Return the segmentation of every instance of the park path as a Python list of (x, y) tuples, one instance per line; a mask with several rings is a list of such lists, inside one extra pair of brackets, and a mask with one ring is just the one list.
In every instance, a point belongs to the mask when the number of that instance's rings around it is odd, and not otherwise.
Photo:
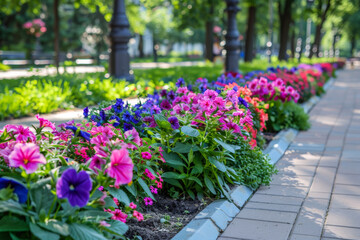
[(341, 71), (335, 83), (312, 110), (310, 116), (312, 125), (311, 129), (305, 132), (300, 132), (277, 165), (279, 173), (273, 177), (273, 181), (270, 186), (262, 186), (254, 195), (218, 239), (219, 240), (243, 239), (250, 240), (256, 239), (273, 240), (311, 240), (360, 239), (360, 69)]
[[(52, 67), (47, 67), (45, 68), (37, 68), (33, 71), (29, 71), (26, 69), (12, 69), (8, 71), (2, 72), (0, 70), (0, 79), (10, 79), (22, 77), (39, 76), (56, 75), (56, 68)], [(204, 63), (204, 61), (184, 61), (182, 62), (172, 62), (174, 63), (161, 62), (135, 63), (131, 63), (131, 69), (141, 69), (162, 68), (168, 68), (182, 66), (196, 66), (200, 64)], [(73, 67), (67, 67), (66, 70), (69, 73), (83, 73), (100, 72), (105, 70), (103, 66), (77, 66)], [(64, 68), (60, 66), (59, 71), (61, 74), (64, 73)]]

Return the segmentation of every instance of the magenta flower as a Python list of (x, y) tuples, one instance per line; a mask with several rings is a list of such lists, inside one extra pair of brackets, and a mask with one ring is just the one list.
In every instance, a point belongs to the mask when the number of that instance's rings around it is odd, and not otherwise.
[(158, 189), (152, 186), (150, 186), (150, 191), (154, 194), (158, 194)]
[(115, 178), (115, 186), (119, 186), (121, 184), (126, 184), (132, 181), (134, 164), (129, 156), (129, 152), (125, 149), (123, 148), (120, 150), (114, 150), (110, 158), (111, 161), (108, 170), (108, 175), (113, 178)]
[(144, 219), (143, 215), (137, 211), (136, 210), (133, 212), (133, 216), (136, 218), (137, 218), (138, 221), (143, 221)]
[(166, 100), (166, 99), (162, 101), (160, 105), (160, 108), (164, 110), (170, 110), (172, 107), (168, 100)]
[(89, 165), (89, 169), (90, 168), (96, 172), (97, 174), (97, 170), (101, 170), (102, 169), (102, 165), (106, 164), (106, 160), (101, 158), (100, 156), (96, 155), (94, 156), (89, 160), (91, 161)]
[(136, 209), (137, 207), (137, 205), (132, 202), (129, 204), (129, 207), (132, 209)]
[(40, 153), (39, 148), (38, 146), (32, 143), (28, 143), (24, 144), (18, 143), (14, 148), (12, 152), (9, 156), (9, 166), (12, 167), (23, 167), (28, 174), (32, 173), (36, 171), (38, 167), (38, 164), (45, 164), (46, 160), (44, 156)]
[(147, 197), (145, 197), (144, 200), (144, 202), (146, 206), (149, 205), (153, 205), (153, 200), (151, 198)]
[(22, 142), (24, 143), (29, 141), (34, 142), (36, 141), (36, 136), (32, 133), (28, 127), (25, 128), (21, 125), (6, 125), (5, 127), (9, 133), (10, 133), (15, 137), (17, 142)]
[(120, 209), (114, 209), (116, 210), (111, 212), (113, 215), (111, 219), (120, 221), (126, 223), (127, 214), (123, 213), (122, 212)]
[(76, 206), (82, 207), (86, 206), (90, 196), (90, 192), (92, 188), (92, 183), (89, 175), (84, 171), (80, 171), (78, 174), (75, 169), (69, 168), (63, 172), (62, 176), (57, 182), (56, 186), (56, 190), (58, 198), (67, 198), (71, 206), (75, 207)]
[[(141, 146), (141, 139), (138, 132), (137, 132), (135, 128), (132, 128), (132, 129), (125, 132), (124, 135), (125, 138), (135, 143), (139, 146)], [(136, 149), (136, 146), (135, 146), (131, 144), (131, 149)]]
[(148, 159), (149, 161), (152, 157), (151, 153), (147, 152), (142, 152), (141, 154), (143, 159)]
[(54, 130), (56, 130), (55, 124), (51, 122), (50, 121), (40, 117), (39, 116), (37, 113), (36, 117), (39, 121), (40, 125), (40, 127), (48, 127)]

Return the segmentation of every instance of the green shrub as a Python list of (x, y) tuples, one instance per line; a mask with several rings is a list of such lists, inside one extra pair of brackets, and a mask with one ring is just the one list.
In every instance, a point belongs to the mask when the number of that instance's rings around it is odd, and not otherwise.
[(291, 101), (289, 102), (284, 102), (284, 103), (279, 100), (275, 101), (271, 101), (269, 105), (268, 114), (268, 121), (266, 122), (267, 132), (277, 132), (283, 129), (292, 128), (299, 130), (306, 130), (310, 128), (309, 116), (305, 113), (303, 108), (299, 105)]
[(10, 67), (7, 65), (3, 65), (5, 64), (0, 63), (0, 71), (6, 71), (10, 70)]

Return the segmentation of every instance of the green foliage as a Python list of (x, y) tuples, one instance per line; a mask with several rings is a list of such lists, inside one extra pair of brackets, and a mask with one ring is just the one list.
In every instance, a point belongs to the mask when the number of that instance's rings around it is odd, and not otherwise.
[(274, 166), (269, 163), (270, 158), (266, 155), (264, 155), (259, 147), (252, 149), (248, 143), (242, 138), (238, 138), (233, 140), (232, 144), (239, 146), (239, 147), (234, 156), (228, 155), (229, 164), (237, 173), (239, 177), (239, 184), (247, 186), (254, 190), (256, 190), (262, 184), (269, 185), (271, 181), (271, 177), (276, 171)]
[(310, 128), (309, 116), (306, 114), (301, 106), (291, 101), (289, 102), (284, 102), (284, 103), (279, 100), (275, 101), (271, 101), (269, 105), (268, 114), (269, 119), (266, 123), (267, 131), (272, 132), (277, 132), (283, 129), (292, 128), (299, 130), (306, 130)]
[(20, 87), (16, 87), (12, 90), (5, 89), (5, 92), (0, 94), (0, 119), (4, 120), (3, 119), (11, 117), (15, 117), (15, 118), (27, 115), (33, 113), (46, 113), (54, 111), (61, 108), (63, 109), (71, 107), (68, 103), (69, 98), (71, 93), (69, 85), (67, 82), (63, 83), (61, 81), (57, 83), (53, 83), (50, 81), (37, 81), (35, 80), (26, 82), (24, 86)]
[(5, 64), (0, 63), (0, 71), (6, 71), (10, 70), (10, 67), (7, 65), (3, 65)]

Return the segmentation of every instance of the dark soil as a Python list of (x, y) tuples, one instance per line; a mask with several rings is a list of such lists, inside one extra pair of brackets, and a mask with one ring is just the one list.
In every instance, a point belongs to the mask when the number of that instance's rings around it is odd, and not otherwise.
[(186, 200), (174, 199), (159, 195), (158, 195), (152, 206), (143, 207), (143, 211), (140, 211), (144, 216), (145, 221), (139, 222), (133, 218), (127, 222), (129, 229), (125, 236), (131, 239), (154, 240), (166, 240), (170, 239), (174, 236), (203, 209), (210, 203), (210, 199), (204, 199), (203, 201), (195, 200)]

